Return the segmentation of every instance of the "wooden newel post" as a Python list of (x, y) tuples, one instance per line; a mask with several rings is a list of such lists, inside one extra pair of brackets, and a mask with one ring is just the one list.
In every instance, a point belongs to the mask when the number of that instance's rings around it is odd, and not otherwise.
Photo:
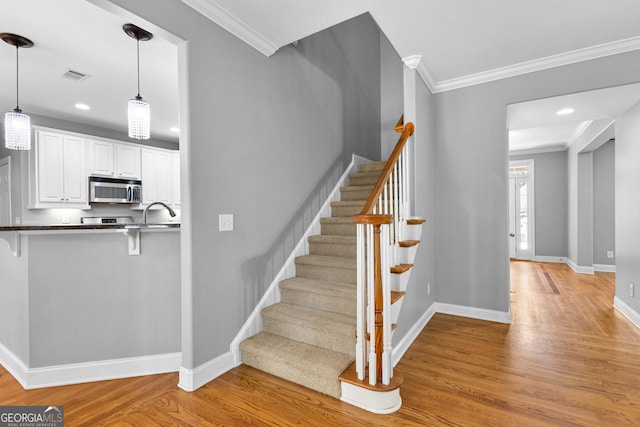
[[(382, 257), (381, 229), (382, 225), (389, 225), (392, 221), (392, 215), (366, 214), (360, 214), (353, 217), (355, 224), (363, 224), (372, 226), (373, 231), (372, 236), (373, 241), (366, 242), (373, 248), (372, 259), (368, 259), (366, 263), (372, 263), (373, 267), (371, 271), (373, 275), (371, 285), (373, 288), (373, 301), (369, 301), (369, 306), (373, 308), (373, 327), (372, 331), (374, 336), (375, 354), (375, 367), (377, 382), (382, 378), (383, 364), (384, 338), (384, 311)], [(389, 241), (384, 243), (388, 245)]]
[(374, 224), (374, 243), (374, 284), (375, 334), (375, 342), (376, 364), (377, 378), (382, 378), (382, 364), (383, 342), (383, 303), (382, 280), (382, 276), (380, 244), (381, 224)]

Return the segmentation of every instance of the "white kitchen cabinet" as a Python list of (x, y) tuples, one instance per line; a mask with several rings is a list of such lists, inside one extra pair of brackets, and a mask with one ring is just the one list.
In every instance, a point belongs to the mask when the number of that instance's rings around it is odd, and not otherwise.
[(31, 176), (30, 195), (30, 207), (39, 208), (71, 207), (89, 209), (87, 193), (88, 181), (87, 182), (85, 139), (77, 136), (41, 131), (36, 131), (36, 146), (31, 158), (33, 169)]
[(172, 160), (172, 204), (176, 207), (180, 207), (180, 155), (179, 150), (171, 154)]
[(87, 140), (87, 144), (88, 158), (87, 156), (88, 170), (89, 174), (96, 176), (114, 177), (115, 173), (115, 158), (114, 154), (115, 148), (112, 142), (96, 140)]
[(172, 172), (172, 160), (171, 153), (167, 151), (149, 148), (141, 149), (141, 169), (143, 188), (143, 204), (148, 204), (156, 201), (160, 201), (168, 204), (172, 204), (172, 181), (173, 177)]
[(116, 178), (122, 178), (141, 179), (141, 148), (130, 145), (120, 144), (115, 144), (115, 154), (116, 160), (115, 162)]

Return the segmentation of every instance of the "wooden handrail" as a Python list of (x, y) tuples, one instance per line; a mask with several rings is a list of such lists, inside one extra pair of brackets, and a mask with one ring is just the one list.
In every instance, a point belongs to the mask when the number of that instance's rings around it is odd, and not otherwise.
[(394, 129), (397, 133), (401, 133), (404, 129), (404, 114), (402, 114), (395, 126)]
[(369, 215), (373, 213), (373, 209), (375, 204), (383, 190), (386, 183), (389, 179), (395, 165), (401, 155), (407, 140), (414, 133), (414, 124), (410, 122), (405, 125), (397, 144), (388, 160), (365, 205), (361, 212), (361, 215)]

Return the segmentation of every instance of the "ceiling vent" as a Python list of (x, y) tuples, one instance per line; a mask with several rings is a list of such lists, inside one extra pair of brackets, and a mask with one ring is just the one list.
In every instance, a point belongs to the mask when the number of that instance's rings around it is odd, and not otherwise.
[(82, 73), (74, 70), (68, 69), (62, 76), (68, 79), (75, 81), (81, 81), (87, 78), (89, 76), (87, 75)]

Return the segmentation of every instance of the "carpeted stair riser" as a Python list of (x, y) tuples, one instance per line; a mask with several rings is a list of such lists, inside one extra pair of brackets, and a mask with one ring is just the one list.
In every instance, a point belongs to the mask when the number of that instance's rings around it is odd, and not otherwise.
[(339, 376), (354, 360), (353, 356), (312, 346), (263, 332), (241, 342), (242, 358), (244, 364), (334, 397), (339, 399), (341, 394)]
[(353, 266), (345, 268), (311, 264), (300, 263), (296, 258), (296, 272), (298, 277), (344, 283), (348, 283), (355, 284), (357, 279), (356, 264), (355, 259), (353, 259)]
[(333, 256), (338, 257), (355, 258), (357, 250), (357, 242), (355, 236), (343, 236), (322, 235), (318, 236), (313, 236), (309, 238), (309, 254), (314, 255)]
[(387, 162), (383, 161), (379, 161), (377, 162), (369, 162), (358, 166), (358, 172), (365, 172), (376, 171), (379, 173), (383, 170)]
[(351, 218), (332, 217), (330, 218), (321, 218), (321, 233), (324, 235), (333, 235), (352, 236), (356, 236), (356, 225)]
[(354, 215), (360, 214), (364, 206), (366, 201), (362, 200), (358, 200), (354, 201), (349, 201), (331, 202), (331, 213), (332, 217), (348, 217), (350, 218)]
[(374, 171), (372, 172), (362, 172), (355, 175), (349, 178), (349, 186), (375, 185), (380, 175), (379, 171)]
[(263, 309), (262, 314), (264, 331), (276, 335), (315, 346), (347, 354), (355, 354), (355, 338), (356, 320), (355, 316), (350, 316), (303, 307), (279, 303)]
[(352, 316), (356, 314), (356, 289), (355, 285), (343, 283), (337, 283), (296, 277), (282, 281), (279, 286), (281, 293), (281, 302), (287, 304), (295, 305)]
[(342, 201), (356, 201), (362, 200), (366, 201), (371, 193), (373, 185), (368, 186), (353, 186), (343, 187), (340, 189)]

